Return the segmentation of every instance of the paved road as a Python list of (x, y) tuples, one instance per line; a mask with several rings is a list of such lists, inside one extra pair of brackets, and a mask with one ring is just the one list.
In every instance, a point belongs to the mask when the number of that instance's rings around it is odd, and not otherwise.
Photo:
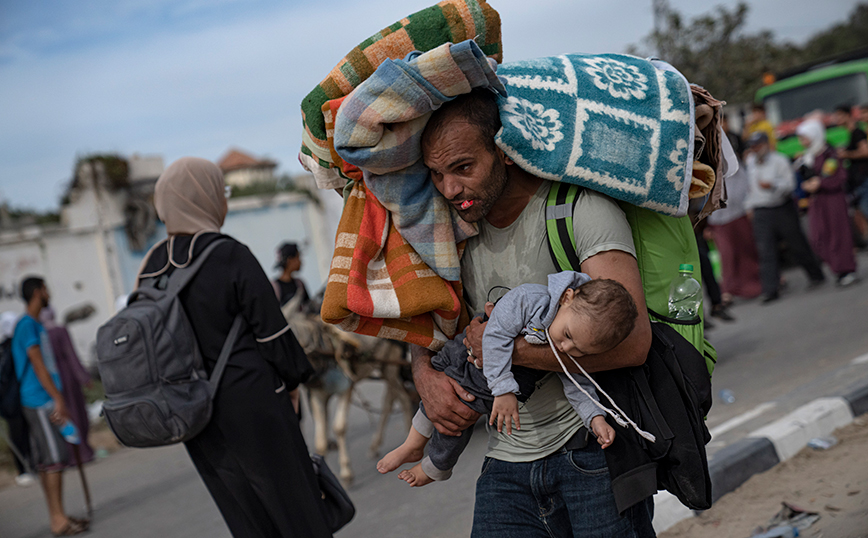
[[(853, 361), (868, 354), (868, 331), (865, 321), (868, 310), (868, 282), (842, 291), (832, 286), (805, 293), (806, 278), (799, 271), (789, 272), (790, 290), (777, 302), (764, 306), (755, 301), (737, 305), (733, 311), (738, 320), (730, 325), (719, 322), (709, 335), (721, 355), (714, 377), (715, 392), (726, 387), (734, 392), (737, 401), (729, 406), (717, 399), (708, 419), (710, 430), (717, 432), (709, 448), (711, 453), (816, 397), (827, 395), (847, 384), (868, 377), (868, 361)], [(91, 537), (162, 538), (220, 538), (230, 536), (181, 446), (147, 450), (124, 450), (87, 467), (96, 510)], [(380, 477), (367, 453), (373, 419), (358, 405), (351, 410), (349, 438), (357, 480), (350, 490), (358, 509), (358, 516), (337, 537), (382, 538), (412, 536), (422, 538), (467, 536), (472, 516), (474, 486), (485, 449), (485, 428), (481, 425), (450, 482), (411, 490), (393, 476)], [(0, 491), (0, 538), (32, 538), (49, 536), (41, 493), (38, 489), (11, 487)], [(69, 473), (66, 486), (68, 507), (72, 513), (80, 512), (83, 504), (77, 478)], [(403, 420), (397, 415), (392, 417), (385, 447), (397, 446), (405, 434)], [(360, 396), (377, 407), (380, 385), (366, 382)], [(868, 256), (861, 256), (860, 266), (868, 266)], [(330, 466), (337, 468), (336, 457), (329, 455)], [(310, 424), (304, 426), (310, 440)]]

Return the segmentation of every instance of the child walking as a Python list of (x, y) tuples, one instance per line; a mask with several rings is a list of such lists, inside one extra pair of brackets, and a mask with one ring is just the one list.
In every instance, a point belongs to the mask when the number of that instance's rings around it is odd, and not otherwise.
[[(545, 344), (573, 358), (606, 352), (621, 343), (632, 332), (638, 313), (632, 297), (620, 283), (612, 280), (593, 280), (584, 273), (566, 271), (548, 276), (548, 285), (524, 284), (506, 293), (496, 304), (483, 336), (483, 364), (481, 368), (468, 361), (468, 352), (460, 337), (449, 342), (432, 360), (432, 366), (450, 376), (477, 399), (464, 403), (476, 411), (490, 414), (489, 423), (511, 435), (513, 423), (520, 430), (518, 406), (530, 397), (537, 383), (547, 372), (512, 365), (514, 339), (522, 334), (529, 343)], [(405, 463), (423, 461), (410, 469), (402, 471), (398, 476), (412, 486), (423, 486), (434, 480), (446, 480), (451, 476), (453, 467), (470, 440), (472, 426), (456, 437), (439, 434), (425, 414), (424, 407), (421, 403), (406, 441), (378, 462), (377, 471), (387, 474)], [(593, 383), (585, 375), (569, 376), (560, 373), (565, 396), (603, 448), (610, 446), (616, 435), (605, 419), (605, 408), (598, 403)], [(423, 458), (426, 444), (429, 456)]]

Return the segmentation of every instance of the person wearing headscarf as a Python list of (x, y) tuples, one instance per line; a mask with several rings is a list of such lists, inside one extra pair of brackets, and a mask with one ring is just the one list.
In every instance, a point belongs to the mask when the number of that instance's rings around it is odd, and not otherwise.
[[(722, 275), (721, 289), (724, 303), (731, 301), (732, 296), (751, 298), (759, 296), (762, 290), (760, 280), (758, 255), (751, 222), (747, 215), (748, 211), (745, 204), (750, 188), (742, 152), (737, 149), (739, 167), (734, 175), (726, 180), (727, 206), (714, 212), (707, 218), (709, 234), (720, 254)], [(744, 145), (735, 134), (725, 131), (734, 148), (740, 148)]]
[[(93, 461), (94, 453), (88, 442), (89, 422), (83, 390), (83, 386), (91, 382), (91, 376), (82, 365), (73, 346), (68, 330), (63, 326), (58, 325), (55, 320), (55, 314), (52, 308), (48, 306), (43, 308), (40, 313), (39, 319), (48, 334), (49, 340), (54, 353), (57, 368), (61, 381), (62, 393), (70, 418), (80, 433), (81, 442), (79, 446), (80, 463)], [(75, 462), (73, 448), (69, 446), (70, 459), (67, 464), (72, 467), (79, 462)]]
[(817, 254), (837, 276), (838, 286), (846, 286), (857, 282), (855, 257), (845, 190), (847, 182), (847, 172), (837, 154), (826, 142), (825, 127), (818, 119), (809, 119), (799, 125), (796, 132), (802, 145), (807, 149), (797, 163), (801, 168), (806, 179), (802, 182), (802, 189), (810, 195), (808, 214), (811, 244)]
[(234, 318), (241, 313), (245, 323), (230, 356), (214, 399), (212, 420), (200, 434), (185, 443), (194, 464), (234, 537), (331, 537), (324, 518), (321, 494), (289, 393), (308, 378), (313, 370), (284, 318), (268, 278), (248, 247), (219, 232), (227, 212), (223, 175), (218, 166), (206, 160), (187, 157), (172, 163), (158, 179), (155, 190), (155, 206), (169, 236), (150, 250), (139, 273), (139, 286), (159, 285), (178, 268), (186, 267), (212, 242), (223, 239), (179, 296), (192, 326), (209, 375), (215, 365)]

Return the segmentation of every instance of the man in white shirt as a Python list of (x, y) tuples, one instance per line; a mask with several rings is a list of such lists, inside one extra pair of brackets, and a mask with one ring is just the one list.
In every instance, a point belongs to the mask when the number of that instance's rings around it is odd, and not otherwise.
[(772, 150), (767, 135), (763, 132), (755, 132), (748, 141), (747, 171), (749, 179), (749, 193), (745, 202), (746, 209), (753, 212), (754, 235), (759, 256), (760, 274), (764, 304), (779, 298), (778, 242), (785, 241), (794, 259), (807, 273), (812, 287), (822, 284), (825, 280), (819, 261), (810, 247), (799, 223), (798, 214), (792, 199), (795, 183), (789, 160), (783, 155)]

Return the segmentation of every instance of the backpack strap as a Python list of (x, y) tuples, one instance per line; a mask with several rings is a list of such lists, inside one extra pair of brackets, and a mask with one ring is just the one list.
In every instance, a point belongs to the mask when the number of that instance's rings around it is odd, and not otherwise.
[(554, 265), (561, 271), (571, 270), (580, 271), (580, 262), (575, 249), (575, 241), (573, 227), (573, 216), (577, 200), (582, 187), (561, 182), (552, 182), (546, 202), (546, 230), (549, 249)]
[(170, 296), (175, 296), (182, 291), (197, 273), (211, 253), (215, 250), (217, 246), (226, 242), (228, 238), (218, 238), (210, 243), (195, 259), (191, 264), (185, 267), (181, 268), (176, 267), (168, 281), (166, 292)]
[(243, 321), (243, 317), (240, 312), (235, 318), (222, 348), (214, 369), (209, 380), (212, 401), (215, 396), (223, 373), (227, 364), (228, 360), (241, 329)]

